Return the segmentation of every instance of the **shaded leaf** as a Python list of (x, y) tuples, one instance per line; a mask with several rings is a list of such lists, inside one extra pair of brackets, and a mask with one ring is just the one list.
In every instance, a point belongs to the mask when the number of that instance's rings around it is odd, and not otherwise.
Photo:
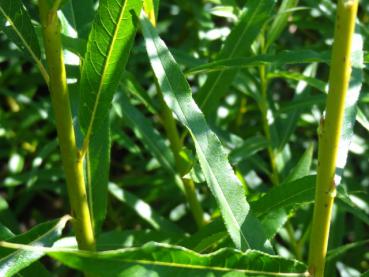
[(287, 25), (288, 19), (291, 15), (291, 13), (296, 9), (294, 9), (298, 4), (298, 0), (283, 0), (280, 6), (277, 14), (276, 17), (271, 25), (268, 29), (267, 36), (267, 42), (265, 48), (268, 49), (273, 42), (278, 38)]
[(163, 167), (165, 169), (169, 172), (174, 182), (178, 185), (181, 190), (183, 190), (183, 186), (182, 181), (176, 171), (174, 157), (172, 152), (169, 147), (165, 142), (163, 137), (159, 133), (152, 125), (150, 120), (149, 120), (136, 108), (131, 104), (129, 99), (126, 95), (121, 93), (113, 105), (118, 112), (118, 115), (123, 116), (124, 119), (133, 130), (136, 135), (144, 144), (147, 148)]
[(109, 192), (116, 198), (124, 203), (134, 210), (137, 214), (147, 222), (155, 229), (171, 233), (183, 233), (183, 231), (173, 223), (166, 219), (151, 208), (150, 205), (133, 194), (127, 191), (113, 183), (109, 183)]
[(281, 208), (285, 208), (297, 206), (313, 202), (314, 198), (315, 186), (315, 176), (309, 176), (284, 184), (275, 187), (270, 190), (262, 197), (258, 200), (252, 203), (251, 205), (256, 216), (259, 217), (266, 216), (274, 210)]
[(95, 13), (94, 6), (94, 0), (68, 0), (66, 4), (64, 5), (63, 10), (64, 14), (70, 22), (70, 23), (74, 28), (77, 33), (79, 38), (87, 38), (90, 30), (91, 24), (94, 18)]
[[(41, 224), (33, 228), (29, 231), (25, 233), (10, 239), (8, 243), (29, 243), (30, 245), (45, 246), (51, 246), (56, 239), (60, 237), (61, 233), (70, 217), (71, 216), (65, 216), (60, 219)], [(44, 256), (44, 253), (39, 251), (28, 251), (24, 249), (20, 249), (15, 251), (7, 248), (0, 248), (0, 275), (5, 277), (14, 275), (21, 270), (27, 267), (39, 259)], [(6, 247), (7, 242), (0, 242), (0, 247)]]
[(327, 258), (326, 258), (328, 262), (333, 259), (336, 259), (344, 254), (349, 251), (354, 251), (355, 248), (366, 246), (364, 245), (369, 246), (369, 239), (365, 240), (364, 240), (351, 243), (344, 245), (334, 249), (328, 251), (327, 256)]
[(369, 210), (356, 204), (351, 198), (350, 196), (342, 186), (337, 187), (337, 196), (336, 203), (345, 210), (349, 212), (353, 215), (361, 220), (367, 225), (369, 225)]
[(248, 57), (243, 57), (226, 59), (222, 59), (203, 65), (193, 68), (187, 74), (192, 74), (204, 72), (222, 71), (226, 71), (248, 67), (253, 67), (263, 65), (273, 65), (296, 64), (309, 63), (316, 62), (329, 63), (329, 53), (320, 53), (310, 50), (288, 50), (272, 55), (266, 54)]
[(232, 150), (229, 156), (229, 157), (231, 164), (236, 164), (244, 160), (245, 160), (256, 153), (268, 147), (269, 142), (263, 137), (258, 136), (254, 136), (256, 137), (249, 138), (244, 141), (241, 146), (238, 147)]
[[(119, 248), (136, 247), (142, 246), (142, 245), (151, 241), (159, 242), (164, 243), (174, 243), (178, 241), (184, 237), (182, 233), (174, 234), (176, 233), (166, 233), (162, 231), (150, 230), (128, 230), (120, 231), (116, 230), (114, 231), (106, 232), (99, 235), (96, 243), (98, 251), (110, 250), (114, 250)], [(77, 244), (75, 241), (75, 247)]]
[[(96, 134), (90, 138), (89, 149), (86, 155), (85, 161), (85, 171), (87, 183), (87, 190), (89, 199), (89, 203), (94, 225), (95, 233), (99, 233), (105, 217), (107, 209), (107, 187), (109, 179), (110, 161), (110, 153), (111, 145), (110, 128), (110, 124), (104, 124), (95, 130)], [(105, 118), (108, 123), (109, 121), (109, 117), (108, 114)]]
[(1, 28), (8, 36), (25, 54), (30, 55), (35, 60), (40, 60), (41, 54), (40, 49), (35, 30), (31, 22), (31, 18), (20, 0), (9, 1), (7, 0), (0, 0), (0, 24)]
[(30, 55), (39, 68), (46, 82), (50, 81), (49, 80), (48, 74), (43, 65), (41, 61), (41, 54), (40, 49), (35, 30), (31, 22), (31, 18), (20, 0), (0, 0), (0, 27), (7, 35), (26, 55)]
[(308, 175), (309, 175), (313, 157), (314, 144), (310, 144), (309, 146), (294, 168), (291, 170), (289, 174), (284, 181), (284, 183), (287, 183), (304, 177)]
[[(247, 10), (241, 15), (237, 24), (233, 27), (231, 32), (228, 36), (220, 52), (217, 57), (217, 60), (229, 58), (237, 61), (240, 57), (250, 53), (251, 46), (263, 27), (265, 23), (269, 18), (275, 4), (275, 0), (252, 0), (247, 2)], [(207, 79), (196, 97), (196, 101), (201, 109), (207, 114), (213, 111), (218, 105), (219, 100), (224, 95), (234, 79), (237, 71), (232, 70), (230, 71), (225, 71), (209, 74)]]

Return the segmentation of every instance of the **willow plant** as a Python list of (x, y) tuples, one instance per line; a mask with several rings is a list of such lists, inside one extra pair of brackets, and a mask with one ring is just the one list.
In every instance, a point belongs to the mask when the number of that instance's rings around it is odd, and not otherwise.
[[(338, 4), (326, 112), (319, 129), (318, 175), (312, 176), (313, 146), (317, 121), (306, 122), (302, 115), (324, 105), (326, 84), (316, 76), (318, 63), (327, 64), (329, 59), (324, 53), (298, 47), (284, 51), (279, 50), (300, 42), (294, 36), (296, 26), (291, 26), (287, 36), (285, 31), (291, 19), (310, 27), (310, 20), (298, 13), (311, 13), (311, 9), (318, 9), (312, 1), (283, 0), (213, 1), (162, 1), (163, 13), (175, 21), (163, 20), (157, 24), (159, 0), (38, 0), (38, 18), (36, 6), (23, 4), (22, 0), (0, 0), (0, 26), (9, 39), (34, 61), (49, 89), (72, 216), (68, 215), (39, 224), (19, 235), (10, 231), (4, 213), (6, 201), (0, 194), (0, 276), (43, 274), (48, 271), (39, 260), (46, 255), (56, 261), (48, 264), (57, 273), (68, 274), (71, 269), (95, 276), (309, 276), (330, 275), (334, 262), (329, 263), (324, 274), (325, 262), (350, 249), (364, 245), (367, 239), (347, 246), (334, 245), (333, 254), (327, 255), (328, 237), (333, 204), (336, 193), (357, 220), (368, 224), (369, 217), (350, 199), (345, 191), (336, 190), (339, 181), (335, 177), (342, 135), (351, 140), (355, 116), (347, 117), (346, 90), (357, 92), (350, 111), (358, 107), (357, 100), (363, 79), (349, 86), (352, 61), (355, 75), (363, 72), (361, 55), (359, 67), (351, 56), (358, 0), (339, 0)], [(30, 173), (44, 177), (42, 170), (58, 167), (59, 155), (55, 156)], [(74, 229), (67, 235), (76, 237), (77, 244), (71, 247), (71, 240), (63, 239), (63, 230), (70, 219)], [(22, 202), (24, 198), (17, 196), (18, 188), (4, 188), (12, 204)], [(330, 9), (331, 14), (320, 15), (333, 21), (335, 6), (329, 1), (321, 1), (325, 11)], [(80, 63), (71, 65), (63, 60), (67, 50), (78, 56)], [(12, 111), (23, 108), (9, 92), (5, 93)], [(314, 221), (304, 220), (311, 212), (305, 207), (314, 202), (315, 191)], [(0, 84), (6, 84), (6, 75), (25, 73), (23, 69), (0, 75)], [(307, 128), (309, 139), (303, 140), (299, 130)], [(224, 23), (230, 32), (219, 31), (217, 26)], [(182, 42), (193, 34), (198, 35), (196, 41)], [(183, 51), (172, 51), (176, 44), (185, 45)], [(62, 200), (63, 189), (57, 190), (53, 187), (55, 194)], [(35, 186), (28, 186), (18, 191), (29, 193)], [(33, 91), (41, 87), (37, 79), (32, 85)], [(319, 47), (326, 48), (325, 40), (319, 38)], [(278, 93), (290, 90), (295, 92), (294, 96)], [(331, 21), (326, 19), (325, 28), (331, 30)], [(51, 130), (55, 129), (46, 118), (42, 118)], [(299, 7), (300, 2), (312, 7), (307, 9)], [(369, 131), (368, 120), (360, 123)], [(10, 177), (23, 177), (9, 170)], [(309, 254), (306, 241), (311, 234)], [(290, 258), (283, 257), (282, 252), (289, 251)], [(37, 154), (50, 151), (36, 148)], [(214, 52), (218, 44), (222, 44), (220, 52)], [(217, 32), (224, 40), (212, 37)], [(305, 29), (296, 35), (305, 37)], [(35, 156), (32, 165), (39, 161), (39, 156)], [(70, 214), (63, 205), (61, 212)], [(214, 21), (212, 15), (223, 17)], [(10, 43), (7, 50), (15, 51)], [(59, 145), (52, 141), (53, 150)], [(23, 65), (13, 58), (17, 66)], [(322, 93), (315, 97), (316, 89)], [(0, 106), (0, 123), (3, 118)], [(50, 107), (48, 98), (43, 100)], [(0, 138), (4, 131), (1, 125)], [(191, 54), (185, 52), (192, 47)]]
[(336, 174), (337, 166), (336, 167), (344, 116), (346, 97), (350, 97), (347, 93), (352, 69), (351, 66), (351, 53), (356, 17), (358, 6), (358, 0), (339, 0), (338, 5), (336, 19), (334, 40), (331, 61), (331, 65), (329, 81), (329, 90), (326, 107), (326, 114), (321, 120), (319, 130), (319, 140), (318, 163), (314, 210), (310, 242), (309, 259), (309, 270), (312, 275), (320, 277), (324, 275), (324, 268), (329, 236), (331, 214), (336, 193), (336, 187), (339, 183), (339, 179)]

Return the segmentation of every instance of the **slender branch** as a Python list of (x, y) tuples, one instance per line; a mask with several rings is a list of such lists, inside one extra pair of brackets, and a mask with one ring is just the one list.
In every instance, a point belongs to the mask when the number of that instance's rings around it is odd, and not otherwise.
[(326, 257), (330, 225), (331, 214), (336, 191), (335, 175), (337, 156), (343, 120), (345, 101), (351, 73), (351, 49), (357, 11), (358, 5), (358, 0), (339, 0), (338, 4), (335, 28), (334, 42), (333, 46), (329, 80), (329, 91), (327, 100), (326, 115), (325, 119), (322, 119), (320, 126), (319, 139), (318, 164), (317, 183), (315, 195), (315, 203), (312, 226), (312, 231), (310, 240), (309, 259), (309, 271), (314, 276), (324, 276), (325, 257)]
[(269, 158), (272, 171), (271, 180), (274, 186), (279, 184), (278, 170), (277, 169), (275, 150), (273, 148), (271, 134), (268, 117), (269, 107), (267, 96), (267, 90), (268, 84), (266, 67), (262, 64), (259, 69), (260, 73), (261, 91), (261, 97), (259, 105), (262, 115), (262, 119), (263, 127), (266, 138), (269, 142), (268, 149)]
[(83, 173), (82, 161), (78, 157), (78, 153), (73, 126), (66, 76), (61, 43), (60, 28), (60, 24), (58, 20), (56, 10), (50, 10), (48, 0), (39, 0), (39, 8), (41, 21), (43, 28), (43, 36), (47, 62), (48, 63), (50, 80), (49, 85), (50, 94), (55, 117), (57, 131), (60, 147), (62, 161), (66, 178), (67, 188), (72, 211), (74, 228), (79, 248), (85, 250), (95, 250), (95, 243), (91, 219), (88, 204)]

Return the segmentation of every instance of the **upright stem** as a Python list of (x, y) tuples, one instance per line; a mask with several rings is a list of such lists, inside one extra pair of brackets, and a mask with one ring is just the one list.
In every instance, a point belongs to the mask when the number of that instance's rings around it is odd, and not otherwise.
[(327, 249), (332, 208), (336, 191), (336, 184), (334, 179), (336, 168), (336, 162), (343, 120), (345, 101), (351, 73), (351, 48), (358, 5), (358, 0), (339, 0), (338, 2), (335, 31), (330, 70), (329, 83), (329, 91), (327, 99), (326, 116), (321, 120), (319, 136), (318, 165), (317, 182), (315, 196), (315, 204), (312, 225), (309, 254), (309, 271), (314, 276), (324, 276), (324, 268)]
[(60, 25), (57, 16), (57, 7), (50, 8), (47, 0), (39, 0), (39, 5), (40, 17), (43, 28), (43, 37), (50, 78), (49, 83), (52, 105), (54, 111), (56, 126), (60, 147), (62, 161), (66, 178), (67, 188), (72, 211), (74, 228), (79, 248), (85, 250), (95, 250), (95, 241), (87, 198), (83, 172), (82, 161), (79, 157), (78, 150), (76, 143), (72, 120), (71, 108), (70, 107), (67, 83), (61, 43), (60, 30)]
[[(262, 115), (262, 122), (264, 131), (266, 138), (269, 142), (268, 151), (272, 172), (271, 180), (274, 185), (278, 185), (279, 181), (278, 172), (276, 162), (276, 158), (274, 150), (272, 146), (272, 141), (270, 129), (268, 119), (268, 113), (269, 107), (267, 95), (268, 82), (267, 77), (267, 69), (265, 65), (261, 65), (259, 68), (260, 81), (261, 91), (261, 97), (259, 103), (259, 107), (261, 111)], [(261, 54), (265, 54), (268, 49), (265, 43), (265, 36), (264, 34), (265, 30), (262, 30), (262, 33), (260, 37), (260, 44)]]
[(263, 127), (266, 138), (269, 142), (268, 151), (272, 172), (271, 180), (274, 186), (279, 184), (279, 180), (277, 167), (276, 162), (276, 158), (274, 150), (272, 146), (272, 141), (269, 124), (268, 119), (268, 112), (269, 108), (267, 96), (267, 87), (268, 85), (266, 69), (264, 65), (261, 65), (259, 69), (260, 73), (261, 91), (261, 99), (259, 104), (262, 115), (262, 119)]

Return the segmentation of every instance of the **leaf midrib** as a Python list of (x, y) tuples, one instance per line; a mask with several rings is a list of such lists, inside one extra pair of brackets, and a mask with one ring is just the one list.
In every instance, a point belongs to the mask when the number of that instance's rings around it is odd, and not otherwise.
[(49, 76), (45, 68), (39, 59), (36, 54), (32, 49), (25, 39), (12, 20), (0, 5), (0, 11), (9, 23), (12, 28), (23, 44), (26, 48), (27, 50), (30, 54), (32, 58), (36, 63), (40, 70), (44, 79), (47, 84), (49, 83)]
[[(83, 146), (84, 149), (86, 145), (88, 145), (90, 135), (91, 135), (93, 125), (96, 115), (98, 105), (102, 90), (103, 84), (107, 70), (112, 53), (115, 46), (115, 42), (117, 37), (117, 35), (121, 27), (121, 23), (122, 19), (127, 7), (129, 0), (126, 0), (121, 8), (121, 9), (113, 35), (110, 41), (108, 53), (104, 62), (103, 72), (102, 72), (96, 97), (94, 105), (89, 124), (87, 129), (86, 136), (83, 143), (84, 147)], [(109, 7), (106, 8), (109, 9)]]
[[(231, 207), (230, 207), (222, 189), (218, 182), (218, 181), (213, 172), (206, 158), (202, 158), (205, 160), (208, 167), (212, 176), (216, 182), (216, 184), (221, 193), (222, 194), (217, 194), (222, 197), (223, 202), (227, 203), (225, 204), (227, 205), (223, 205), (228, 211), (233, 222), (236, 226), (236, 228), (239, 232), (246, 243), (249, 247), (249, 244), (246, 238), (241, 230), (241, 227), (237, 221), (232, 211)], [(187, 118), (184, 113), (182, 107), (181, 100), (180, 102), (177, 98), (178, 105), (180, 109), (184, 119), (186, 120), (186, 126), (194, 137), (196, 137), (192, 131), (190, 130)], [(154, 40), (152, 39), (154, 45), (162, 67), (162, 71), (165, 72), (165, 70), (162, 64), (162, 59), (158, 48)], [(170, 88), (171, 91), (174, 92), (173, 88), (169, 80), (165, 74), (164, 73), (164, 78), (166, 82)], [(147, 29), (150, 33), (151, 38), (155, 37), (154, 36), (150, 29)], [(205, 156), (201, 147), (199, 147), (202, 156), (205, 157)], [(195, 101), (193, 104), (197, 105), (196, 104)]]

